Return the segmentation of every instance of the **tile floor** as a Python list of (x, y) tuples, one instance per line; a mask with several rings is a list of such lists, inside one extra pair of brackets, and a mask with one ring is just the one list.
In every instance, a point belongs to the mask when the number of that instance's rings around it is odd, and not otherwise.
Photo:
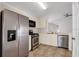
[(72, 53), (68, 50), (63, 48), (59, 48), (51, 46), (41, 44), (39, 47), (29, 53), (29, 57), (71, 57), (72, 55)]

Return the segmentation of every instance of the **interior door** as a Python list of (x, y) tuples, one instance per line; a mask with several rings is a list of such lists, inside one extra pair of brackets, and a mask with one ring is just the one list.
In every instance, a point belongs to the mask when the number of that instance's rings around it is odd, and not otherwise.
[(77, 15), (78, 13), (77, 18), (77, 36), (76, 34), (77, 37), (76, 38), (77, 42), (76, 40), (77, 44), (77, 55), (79, 58), (79, 1), (77, 4), (78, 6), (78, 10), (77, 8), (78, 12)]
[[(73, 11), (73, 20), (72, 20), (72, 23), (73, 23), (73, 52), (72, 52), (72, 56), (76, 57), (76, 56), (79, 56), (79, 50), (78, 49), (79, 48), (79, 36), (78, 35), (79, 32), (78, 32), (79, 30), (78, 30), (78, 27), (79, 25), (78, 24), (79, 24), (79, 21), (78, 21), (79, 19), (78, 19), (79, 10), (78, 10), (79, 9), (79, 6), (78, 3), (76, 2), (72, 4), (72, 7), (73, 8), (72, 11)], [(78, 31), (77, 31), (78, 30)]]
[(3, 51), (2, 56), (7, 57), (14, 57), (18, 56), (18, 43), (17, 34), (18, 20), (18, 14), (16, 13), (5, 9), (3, 12), (3, 42), (2, 40), (3, 43), (2, 44), (3, 48), (2, 46), (3, 50), (1, 51)]
[(28, 28), (29, 24), (29, 19), (27, 17), (20, 15), (19, 16), (19, 21), (20, 27), (19, 28), (20, 32), (19, 45), (19, 55), (20, 57), (27, 56), (28, 56), (29, 48), (29, 35), (28, 37), (29, 33), (28, 30), (29, 32)]

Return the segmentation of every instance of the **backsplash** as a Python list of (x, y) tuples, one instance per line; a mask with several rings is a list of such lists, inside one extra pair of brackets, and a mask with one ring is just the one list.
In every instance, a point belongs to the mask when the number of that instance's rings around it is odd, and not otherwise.
[(29, 30), (33, 30), (33, 33), (39, 33), (39, 32), (38, 28), (31, 28), (30, 26)]

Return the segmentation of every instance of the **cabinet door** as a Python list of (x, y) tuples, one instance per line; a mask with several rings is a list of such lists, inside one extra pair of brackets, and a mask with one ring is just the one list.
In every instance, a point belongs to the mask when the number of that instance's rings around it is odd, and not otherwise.
[[(3, 45), (2, 49), (3, 48), (2, 52), (3, 51), (2, 55), (3, 53), (3, 56), (8, 57), (14, 57), (18, 56), (18, 43), (17, 34), (18, 20), (18, 14), (14, 12), (8, 10), (4, 10), (3, 13), (3, 42), (2, 40), (3, 44), (2, 47)], [(12, 41), (8, 41), (8, 33), (9, 35), (8, 30), (13, 31), (13, 30), (16, 31), (16, 38), (15, 36), (16, 40), (13, 39)]]
[(19, 45), (19, 55), (20, 57), (27, 56), (28, 55), (29, 43), (29, 33), (28, 32), (29, 20), (27, 17), (20, 15), (19, 16), (19, 21), (20, 27), (19, 28), (20, 32)]
[(47, 20), (43, 19), (40, 19), (39, 23), (40, 21), (40, 28), (47, 28), (48, 25)]

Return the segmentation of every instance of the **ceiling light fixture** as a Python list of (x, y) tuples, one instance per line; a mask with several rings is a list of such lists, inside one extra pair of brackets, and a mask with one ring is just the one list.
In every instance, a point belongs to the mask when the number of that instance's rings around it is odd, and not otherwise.
[(43, 2), (37, 2), (45, 11), (46, 7)]

